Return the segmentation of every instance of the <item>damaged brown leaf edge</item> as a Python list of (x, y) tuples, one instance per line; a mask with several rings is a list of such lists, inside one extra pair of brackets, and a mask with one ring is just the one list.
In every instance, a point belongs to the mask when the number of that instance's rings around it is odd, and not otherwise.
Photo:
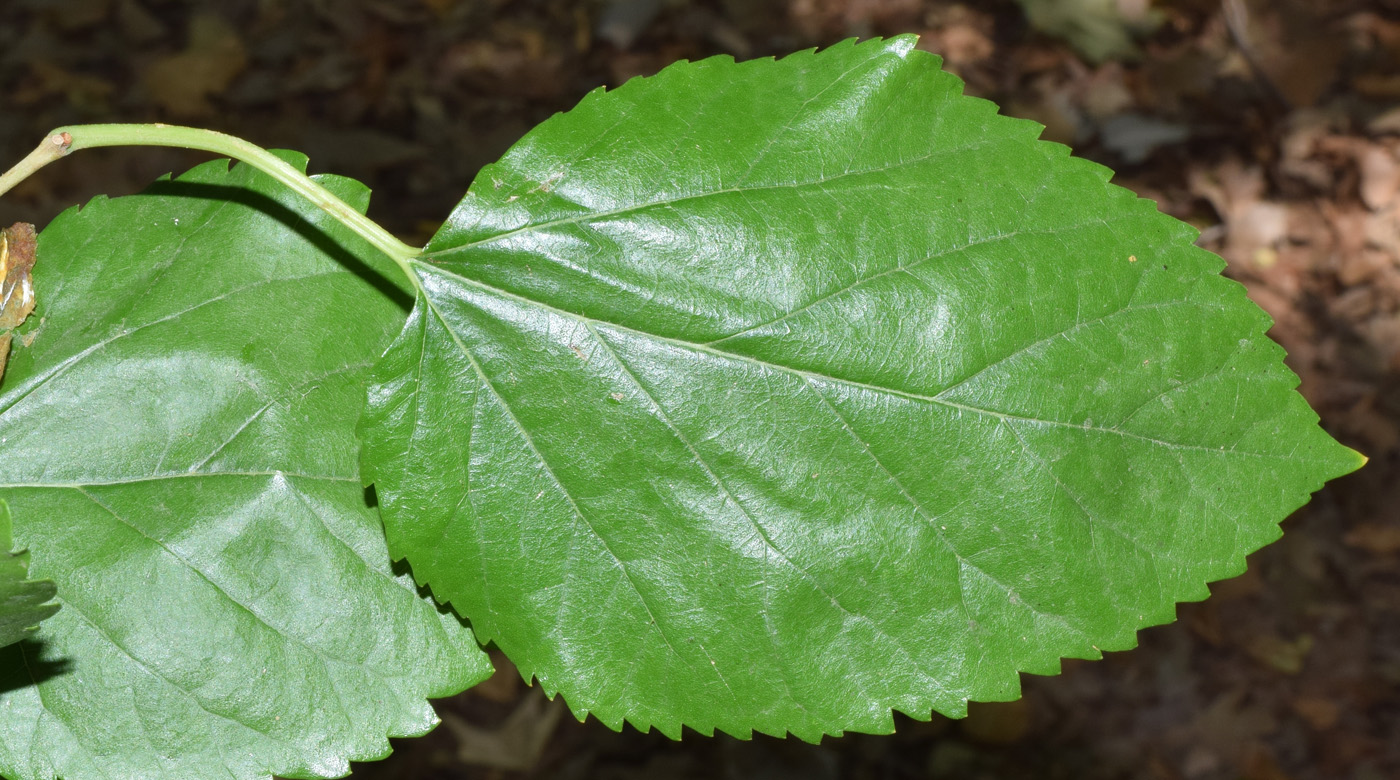
[(8, 359), (14, 329), (18, 328), (32, 312), (36, 303), (31, 276), (32, 269), (35, 261), (36, 233), (34, 225), (18, 222), (0, 233), (0, 378), (3, 378)]

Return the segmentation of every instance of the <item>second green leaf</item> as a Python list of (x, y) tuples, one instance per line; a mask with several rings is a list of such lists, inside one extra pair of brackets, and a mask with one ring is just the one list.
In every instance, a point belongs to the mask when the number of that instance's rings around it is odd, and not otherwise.
[(1278, 523), (1324, 483), (1363, 462), (1322, 432), (1242, 286), (1219, 277), (1222, 260), (1193, 246), (1194, 230), (1108, 182), (1108, 171), (1037, 139), (1040, 126), (999, 116), (905, 37), (738, 64), (723, 58), (679, 65), (586, 100), (537, 128), (481, 176), (414, 266), (421, 288), (408, 324), (378, 366), (364, 422), (364, 477), (376, 484), (392, 553), (547, 690), (612, 726), (800, 735), (892, 730), (891, 712), (964, 714), (968, 701), (1015, 698), (1021, 672), (1055, 673), (1062, 659), (1133, 647), (1138, 628), (1173, 620), (1176, 602), (1206, 597), (1206, 583), (1242, 572), (1245, 555), (1279, 536)]

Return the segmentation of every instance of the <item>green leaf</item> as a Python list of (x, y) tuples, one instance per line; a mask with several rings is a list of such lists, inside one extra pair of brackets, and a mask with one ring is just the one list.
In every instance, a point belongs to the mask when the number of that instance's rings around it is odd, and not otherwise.
[(1321, 431), (1265, 330), (1270, 322), (1181, 224), (1107, 182), (1108, 171), (1036, 139), (1039, 126), (998, 116), (906, 37), (739, 64), (724, 58), (679, 64), (608, 93), (593, 92), (574, 110), (545, 122), (482, 174), (416, 265), (422, 292), (405, 328), (377, 368), (363, 424), (364, 475), (376, 484), (392, 553), (542, 685), (615, 728), (625, 719), (642, 729), (819, 734), (892, 729), (890, 712), (964, 714), (967, 701), (1016, 697), (1019, 672), (1056, 673), (1061, 659), (1132, 647), (1137, 628), (1172, 620), (1176, 601), (1205, 598), (1207, 582), (1242, 572), (1244, 555), (1278, 536), (1278, 522), (1324, 483), (1361, 462)]
[[(367, 370), (404, 321), (405, 296), (383, 279), (395, 268), (347, 231), (255, 170), (219, 160), (132, 198), (100, 199), (61, 216), (41, 234), (34, 277), (42, 323), (29, 332), (33, 343), (13, 358), (0, 404), (0, 493), (16, 508), (16, 538), (31, 549), (34, 572), (63, 582), (62, 610), (29, 641), (0, 652), (0, 775), (12, 778), (332, 777), (389, 752), (387, 737), (423, 734), (437, 722), (426, 698), (453, 694), (484, 678), (490, 666), (467, 628), (419, 594), (410, 577), (391, 568), (380, 525), (359, 481), (354, 424), (361, 410)], [(324, 176), (321, 182), (362, 209), (369, 193), (354, 181)]]
[(0, 648), (16, 643), (32, 634), (39, 622), (53, 615), (60, 607), (56, 604), (50, 603), (56, 594), (56, 588), (52, 581), (27, 580), (28, 559), (26, 554), (12, 552), (11, 516), (8, 505), (0, 499)]

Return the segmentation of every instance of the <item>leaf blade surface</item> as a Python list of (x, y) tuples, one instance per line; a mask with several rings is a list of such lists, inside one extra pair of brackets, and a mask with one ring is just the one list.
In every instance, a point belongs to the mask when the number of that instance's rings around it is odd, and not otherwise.
[(1244, 555), (1276, 537), (1278, 522), (1326, 480), (1360, 464), (1319, 429), (1242, 287), (1219, 277), (1220, 260), (1190, 245), (1195, 233), (1107, 181), (1107, 171), (1035, 140), (1039, 127), (998, 116), (903, 37), (736, 65), (723, 59), (681, 64), (585, 101), (537, 128), (480, 177), (416, 264), (422, 288), (413, 315), (377, 370), (363, 424), (365, 476), (378, 486), (391, 552), (547, 688), (610, 725), (801, 735), (891, 729), (890, 711), (963, 713), (967, 702), (1016, 696), (1019, 671), (1057, 672), (1060, 659), (1133, 646), (1137, 628), (1172, 620), (1176, 601), (1204, 598), (1206, 582), (1240, 573)]
[[(484, 677), (490, 667), (467, 627), (420, 596), (410, 578), (390, 566), (377, 516), (358, 479), (354, 431), (367, 370), (404, 318), (384, 260), (331, 221), (250, 168), (218, 161), (131, 198), (101, 199), (63, 215), (41, 234), (35, 276), (43, 319), (10, 367), (0, 405), (0, 491), (17, 509), (16, 535), (34, 554), (34, 571), (75, 583), (61, 594), (63, 609), (29, 641), (0, 652), (0, 773), (21, 778), (216, 777), (332, 777), (348, 773), (349, 762), (387, 755), (387, 737), (422, 734), (437, 722), (427, 698), (453, 694)], [(369, 193), (354, 181), (322, 176), (322, 182), (362, 209)]]
[(51, 603), (56, 593), (56, 586), (50, 581), (27, 579), (27, 557), (21, 552), (11, 552), (12, 544), (11, 517), (8, 505), (0, 500), (0, 649), (30, 636), (37, 628), (39, 622), (53, 615), (58, 609), (58, 604)]

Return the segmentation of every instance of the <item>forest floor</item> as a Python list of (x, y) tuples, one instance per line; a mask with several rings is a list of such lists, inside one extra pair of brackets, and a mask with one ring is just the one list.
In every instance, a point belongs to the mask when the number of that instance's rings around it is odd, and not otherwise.
[[(54, 125), (101, 121), (163, 121), (206, 126), (310, 154), (312, 169), (354, 176), (375, 188), (371, 215), (407, 239), (421, 243), (461, 196), (474, 174), (539, 121), (568, 108), (590, 89), (651, 73), (678, 59), (779, 55), (852, 37), (913, 32), (979, 95), (1047, 126), (1044, 135), (1118, 171), (1116, 181), (1203, 230), (1200, 244), (1226, 257), (1228, 271), (1277, 322), (1272, 331), (1327, 430), (1372, 459), (1368, 467), (1329, 486), (1284, 524), (1284, 538), (1251, 557), (1247, 575), (1215, 585), (1208, 602), (1180, 606), (1178, 623), (1142, 631), (1140, 648), (1095, 662), (1069, 662), (1057, 678), (1027, 677), (1020, 702), (975, 706), (966, 721), (900, 719), (894, 736), (851, 735), (808, 746), (795, 740), (662, 737), (574, 721), (560, 701), (548, 702), (502, 659), (492, 680), (438, 706), (445, 724), (426, 739), (397, 741), (390, 760), (356, 766), (356, 778), (1014, 778), (1196, 780), (1382, 780), (1400, 776), (1400, 3), (1395, 0), (996, 0), (962, 3), (907, 0), (254, 0), (202, 3), (180, 0), (7, 0), (0, 40), (0, 156), (16, 161)], [(98, 150), (46, 170), (0, 201), (0, 218), (44, 224), (62, 209), (101, 193), (126, 194), (204, 157), (172, 150)], [(1055, 7), (1069, 12), (1073, 45), (1054, 35), (1055, 19), (1026, 14)]]

